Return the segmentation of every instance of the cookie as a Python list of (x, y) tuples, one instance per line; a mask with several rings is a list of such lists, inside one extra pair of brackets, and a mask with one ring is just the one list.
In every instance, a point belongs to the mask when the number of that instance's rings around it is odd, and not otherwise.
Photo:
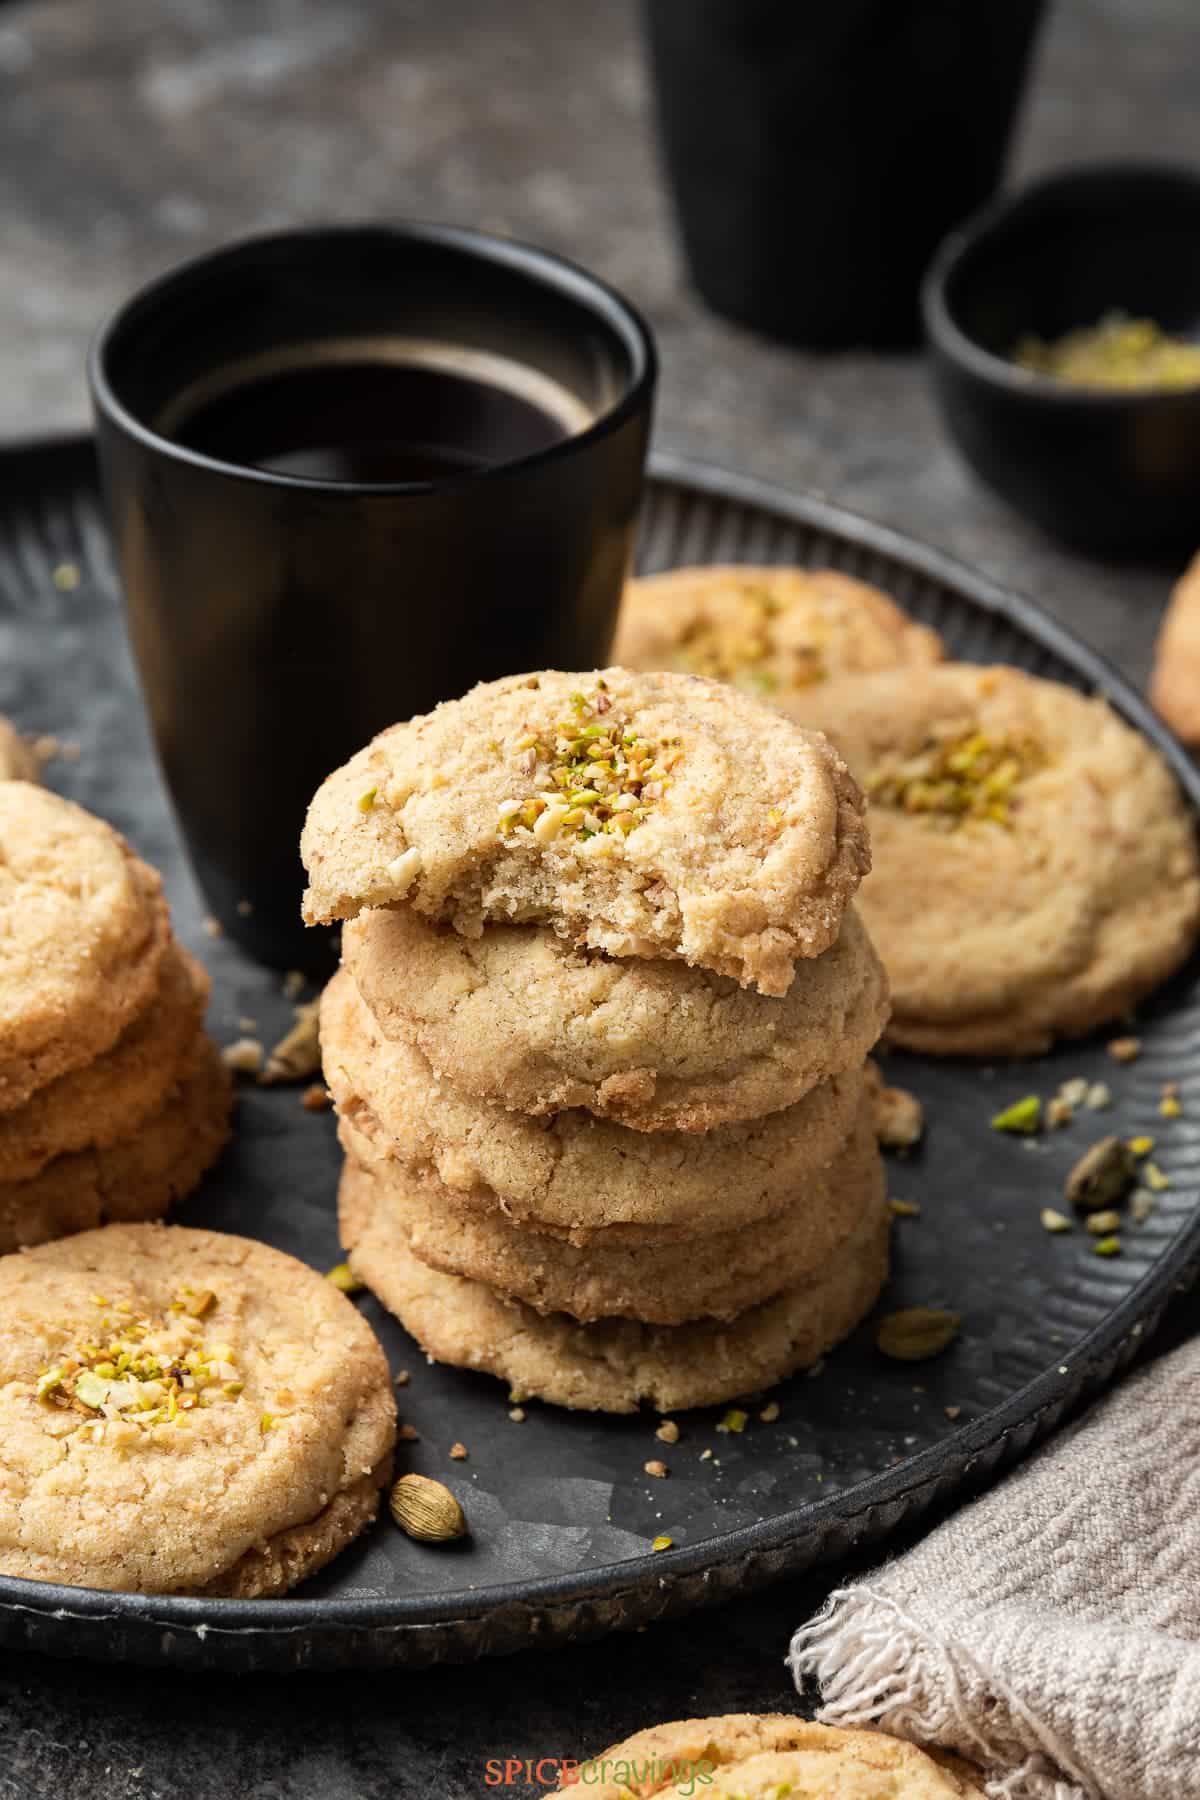
[(832, 747), (722, 684), (676, 674), (637, 674), (613, 669), (591, 674), (544, 673), (495, 681), (381, 734), (326, 780), (310, 807), (300, 849), (310, 878), (303, 911), (309, 924), (347, 919), (367, 907), (404, 903), (475, 938), (487, 922), (545, 922), (564, 936), (616, 956), (674, 957), (779, 996), (788, 991), (797, 959), (819, 955), (836, 939), (843, 910), (870, 863), (860, 794)]
[(36, 782), (41, 778), (38, 760), (30, 744), (17, 730), (7, 718), (0, 716), (0, 780), (20, 780)]
[(582, 1763), (565, 1790), (599, 1800), (692, 1800), (698, 1794), (711, 1794), (713, 1800), (839, 1800), (948, 1800), (983, 1800), (982, 1776), (958, 1757), (931, 1751), (872, 1730), (834, 1728), (783, 1714), (736, 1714), (661, 1724), (641, 1732)]
[(882, 966), (853, 907), (846, 912), (838, 939), (822, 957), (801, 963), (787, 995), (777, 999), (742, 990), (733, 980), (668, 960), (614, 959), (571, 946), (545, 927), (496, 925), (470, 940), (403, 907), (368, 911), (344, 927), (343, 958), (384, 1034), (414, 1042), (433, 1068), (465, 1092), (532, 1115), (580, 1107), (640, 1131), (705, 1131), (789, 1106), (822, 1081), (860, 1064), (888, 1021), (887, 991)]
[(196, 1041), (207, 1001), (210, 981), (202, 966), (176, 943), (171, 945), (162, 959), (158, 989), (147, 1008), (104, 1055), (36, 1090), (23, 1108), (0, 1114), (0, 1185), (34, 1178), (53, 1158), (92, 1147), (106, 1148), (133, 1135), (142, 1123), (164, 1107), (186, 1064), (194, 1060)]
[(133, 1134), (103, 1148), (91, 1148), (53, 1158), (32, 1179), (0, 1182), (0, 1253), (96, 1227), (107, 1221), (154, 1220), (193, 1190), (228, 1140), (231, 1099), (229, 1074), (209, 1039), (198, 1035), (163, 1109), (141, 1123)]
[(1194, 558), (1174, 586), (1156, 638), (1149, 692), (1152, 704), (1175, 733), (1192, 749), (1200, 744), (1200, 554)]
[(0, 782), (0, 1113), (21, 1106), (37, 1088), (105, 1053), (153, 997), (168, 936), (168, 915), (158, 875), (138, 860), (113, 828), (68, 801), (28, 782)]
[(794, 1106), (756, 1120), (699, 1134), (635, 1132), (577, 1109), (538, 1120), (468, 1096), (436, 1078), (418, 1050), (401, 1041), (385, 1039), (345, 969), (331, 981), (322, 1000), (321, 1031), (324, 1075), (339, 1112), (353, 1124), (373, 1114), (394, 1158), (420, 1174), (433, 1174), (457, 1195), (490, 1211), (498, 1204), (515, 1219), (569, 1233), (580, 1242), (599, 1228), (651, 1228), (656, 1241), (755, 1222), (783, 1210), (810, 1176), (828, 1165), (844, 1144), (858, 1111), (864, 1076), (852, 1070), (814, 1089)]
[(861, 891), (860, 910), (888, 972), (894, 1004), (888, 1037), (917, 1050), (983, 1055), (1039, 1053), (1053, 1042), (1121, 1017), (1185, 961), (1200, 928), (1200, 879), (1192, 819), (1161, 756), (1102, 701), (1013, 669), (947, 665), (830, 682), (807, 699), (807, 716), (834, 735), (870, 794), (875, 870)]
[[(346, 1152), (373, 1180), (370, 1202), (398, 1219), (412, 1253), (428, 1266), (484, 1284), (543, 1313), (564, 1312), (581, 1321), (622, 1316), (670, 1326), (703, 1317), (727, 1320), (807, 1278), (846, 1240), (866, 1210), (883, 1199), (884, 1175), (869, 1111), (864, 1107), (849, 1141), (826, 1170), (813, 1176), (785, 1210), (753, 1226), (702, 1233), (681, 1242), (607, 1244), (603, 1232), (582, 1248), (514, 1222), (499, 1208), (465, 1204), (435, 1178), (412, 1176), (382, 1151), (376, 1138), (345, 1119), (339, 1129)], [(355, 1249), (348, 1230), (342, 1231), (347, 1250)]]
[(327, 1562), (369, 1522), (390, 1469), (396, 1417), (389, 1372), (379, 1343), (351, 1303), (320, 1275), (278, 1251), (236, 1236), (176, 1227), (113, 1224), (0, 1262), (0, 1573), (28, 1579), (142, 1593), (263, 1595), (282, 1592)]
[(543, 1315), (520, 1302), (502, 1298), (484, 1284), (431, 1269), (412, 1252), (399, 1215), (378, 1201), (373, 1177), (348, 1160), (338, 1193), (341, 1228), (352, 1247), (349, 1264), (433, 1360), (491, 1373), (517, 1392), (572, 1409), (633, 1412), (643, 1403), (665, 1411), (715, 1404), (764, 1388), (817, 1360), (857, 1324), (877, 1298), (887, 1274), (889, 1214), (881, 1194), (866, 1210), (857, 1227), (812, 1277), (726, 1324), (708, 1319), (673, 1326), (649, 1325), (622, 1318), (582, 1325), (564, 1313)]
[(674, 669), (733, 683), (771, 704), (786, 708), (791, 694), (840, 675), (937, 662), (944, 652), (938, 634), (910, 619), (883, 591), (838, 571), (750, 565), (683, 567), (629, 582), (624, 591), (612, 661), (631, 669)]

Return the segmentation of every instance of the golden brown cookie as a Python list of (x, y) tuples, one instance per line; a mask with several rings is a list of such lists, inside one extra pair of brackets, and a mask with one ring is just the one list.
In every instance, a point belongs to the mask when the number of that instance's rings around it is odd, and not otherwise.
[(840, 1729), (781, 1714), (737, 1714), (660, 1724), (638, 1733), (581, 1764), (574, 1780), (563, 1780), (563, 1791), (597, 1800), (692, 1800), (703, 1794), (711, 1800), (983, 1800), (981, 1775), (960, 1759), (870, 1730)]
[(37, 1089), (26, 1104), (15, 1111), (0, 1112), (0, 1184), (28, 1181), (54, 1158), (93, 1147), (106, 1148), (133, 1135), (141, 1124), (164, 1107), (185, 1065), (195, 1060), (196, 1042), (208, 997), (209, 979), (201, 964), (173, 942), (162, 959), (158, 987), (148, 1007), (130, 1024), (114, 1046), (95, 1060)]
[(676, 674), (635, 674), (616, 668), (587, 674), (544, 673), (495, 681), (381, 734), (322, 784), (310, 808), (300, 847), (310, 880), (304, 918), (315, 924), (353, 917), (365, 907), (404, 904), (475, 937), (487, 922), (544, 922), (572, 940), (617, 956), (676, 957), (777, 995), (788, 992), (797, 959), (818, 955), (836, 939), (844, 909), (870, 863), (859, 794), (832, 748), (723, 684)]
[(343, 957), (383, 1033), (415, 1043), (435, 1071), (465, 1092), (525, 1113), (542, 1114), (579, 1106), (635, 1129), (703, 1131), (789, 1106), (828, 1077), (859, 1066), (887, 1022), (887, 993), (882, 967), (853, 908), (847, 910), (837, 942), (820, 957), (801, 962), (787, 996), (776, 999), (739, 988), (733, 980), (669, 960), (617, 959), (571, 946), (547, 928), (490, 926), (479, 939), (467, 939), (402, 907), (367, 911), (343, 928)]
[(170, 928), (159, 876), (139, 860), (111, 827), (67, 800), (25, 781), (0, 782), (0, 1113), (21, 1106), (38, 1087), (106, 1052), (153, 997)]
[(705, 565), (675, 569), (628, 582), (623, 598), (612, 662), (634, 669), (672, 669), (724, 680), (784, 709), (791, 695), (826, 679), (906, 665), (935, 663), (944, 654), (938, 634), (910, 619), (883, 591), (838, 571), (751, 565)]
[(40, 766), (32, 747), (7, 718), (0, 716), (0, 780), (20, 780), (36, 782), (40, 779)]
[(889, 1214), (881, 1196), (867, 1208), (858, 1226), (810, 1278), (728, 1323), (704, 1320), (672, 1326), (648, 1325), (624, 1318), (581, 1324), (563, 1312), (543, 1315), (518, 1301), (504, 1299), (481, 1283), (431, 1269), (413, 1254), (398, 1214), (379, 1198), (378, 1182), (354, 1162), (346, 1162), (339, 1192), (339, 1214), (353, 1269), (434, 1360), (491, 1373), (520, 1393), (573, 1409), (632, 1412), (644, 1403), (666, 1411), (719, 1403), (768, 1386), (814, 1362), (852, 1329), (877, 1299), (887, 1274)]
[(282, 1592), (327, 1562), (369, 1522), (390, 1469), (396, 1413), (386, 1360), (368, 1325), (333, 1285), (286, 1254), (240, 1237), (177, 1227), (116, 1225), (0, 1261), (0, 1573), (123, 1592), (259, 1595)]
[(30, 1179), (0, 1182), (0, 1251), (5, 1252), (95, 1227), (106, 1222), (157, 1219), (194, 1189), (229, 1138), (230, 1078), (213, 1044), (198, 1033), (187, 1061), (183, 1064), (161, 1110), (141, 1122), (132, 1135), (101, 1148), (92, 1147), (53, 1158)]
[(847, 1072), (815, 1088), (794, 1106), (752, 1121), (699, 1134), (637, 1132), (577, 1109), (537, 1120), (461, 1094), (448, 1082), (437, 1080), (419, 1051), (401, 1041), (385, 1039), (345, 969), (325, 989), (321, 1017), (324, 1074), (339, 1112), (356, 1125), (367, 1112), (379, 1123), (393, 1157), (418, 1173), (434, 1175), (462, 1199), (490, 1211), (499, 1203), (512, 1217), (570, 1234), (578, 1243), (600, 1228), (649, 1228), (661, 1243), (671, 1231), (681, 1236), (753, 1222), (783, 1210), (812, 1174), (826, 1167), (844, 1144), (858, 1111), (864, 1078), (861, 1070)]
[(1200, 743), (1200, 558), (1198, 554), (1175, 585), (1156, 640), (1150, 695), (1153, 704), (1162, 717), (1184, 742), (1193, 748)]
[[(581, 1247), (510, 1220), (500, 1208), (466, 1204), (435, 1178), (414, 1176), (382, 1151), (376, 1137), (344, 1118), (339, 1129), (346, 1152), (374, 1180), (373, 1204), (394, 1214), (414, 1254), (429, 1267), (477, 1281), (542, 1313), (563, 1312), (582, 1322), (609, 1317), (627, 1317), (670, 1326), (701, 1318), (729, 1319), (811, 1276), (851, 1234), (866, 1211), (881, 1204), (885, 1183), (870, 1111), (864, 1106), (850, 1139), (826, 1170), (813, 1175), (785, 1210), (753, 1226), (700, 1233), (683, 1241), (609, 1243), (602, 1231)], [(350, 1251), (355, 1245), (344, 1230), (343, 1239)]]
[(1200, 927), (1200, 881), (1192, 817), (1159, 753), (1100, 701), (1012, 669), (950, 664), (832, 682), (809, 696), (806, 715), (836, 738), (870, 795), (875, 870), (861, 891), (860, 910), (888, 972), (894, 1004), (888, 1036), (913, 1048), (945, 1053), (1025, 1055), (1124, 1015), (1187, 958)]

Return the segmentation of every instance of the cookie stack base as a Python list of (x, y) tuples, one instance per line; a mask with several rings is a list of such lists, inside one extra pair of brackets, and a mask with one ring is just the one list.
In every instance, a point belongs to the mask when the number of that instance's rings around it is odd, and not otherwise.
[(413, 1253), (399, 1213), (390, 1203), (386, 1183), (351, 1159), (341, 1178), (338, 1219), (352, 1268), (435, 1360), (494, 1374), (518, 1392), (572, 1409), (632, 1412), (645, 1403), (663, 1412), (720, 1403), (768, 1386), (815, 1362), (853, 1329), (874, 1303), (887, 1277), (890, 1216), (881, 1186), (872, 1197), (856, 1229), (811, 1278), (729, 1321), (701, 1320), (674, 1326), (649, 1326), (627, 1318), (582, 1324), (565, 1313), (543, 1314), (476, 1281), (429, 1267)]

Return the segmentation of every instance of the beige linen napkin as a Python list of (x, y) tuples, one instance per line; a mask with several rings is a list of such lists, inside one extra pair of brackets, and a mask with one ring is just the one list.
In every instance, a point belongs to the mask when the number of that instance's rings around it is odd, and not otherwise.
[(962, 1510), (901, 1557), (833, 1595), (823, 1612), (794, 1636), (788, 1660), (797, 1681), (815, 1676), (824, 1700), (817, 1718), (834, 1725), (875, 1723), (904, 1738), (960, 1752), (984, 1769), (988, 1794), (1016, 1800), (1200, 1800), (1200, 1342), (1199, 1338), (1140, 1371), (990, 1493)]

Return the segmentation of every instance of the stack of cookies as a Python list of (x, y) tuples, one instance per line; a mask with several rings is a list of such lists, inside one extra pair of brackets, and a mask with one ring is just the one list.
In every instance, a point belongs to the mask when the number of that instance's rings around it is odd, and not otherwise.
[(864, 1059), (887, 1018), (886, 980), (850, 900), (869, 862), (859, 791), (830, 745), (716, 681), (613, 669), (583, 676), (551, 673), (500, 680), (383, 734), (322, 785), (303, 835), (310, 923), (345, 919), (343, 963), (322, 1004), (322, 1048), (346, 1154), (340, 1223), (353, 1268), (436, 1359), (493, 1372), (518, 1391), (569, 1406), (617, 1411), (702, 1405), (761, 1388), (818, 1358), (872, 1306), (887, 1272), (888, 1213), (865, 1090)]
[(10, 1251), (113, 1220), (154, 1219), (195, 1186), (226, 1140), (230, 1107), (229, 1078), (202, 1024), (209, 986), (205, 972), (173, 938), (159, 878), (108, 825), (75, 805), (23, 780), (0, 781), (0, 1251)]

